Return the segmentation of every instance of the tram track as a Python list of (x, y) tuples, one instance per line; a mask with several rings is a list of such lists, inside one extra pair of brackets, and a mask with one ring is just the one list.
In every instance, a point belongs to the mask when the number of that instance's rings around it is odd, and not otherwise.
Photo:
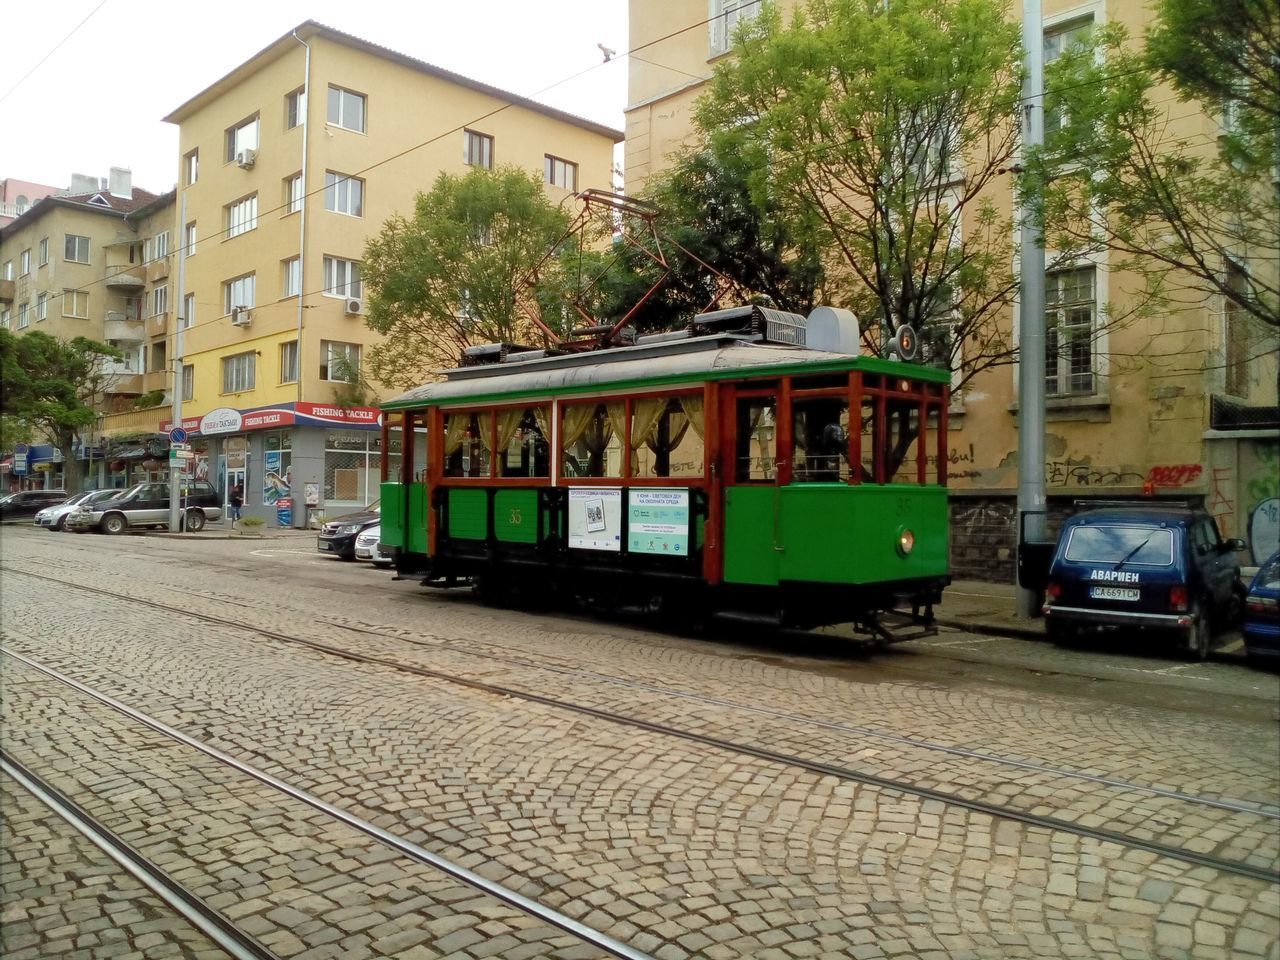
[[(398, 855), (424, 865), (512, 907), (519, 912), (566, 933), (620, 960), (650, 960), (650, 955), (428, 849), (310, 793), (178, 729), (0, 642), (0, 653), (154, 731), (276, 791), (395, 851)], [(250, 960), (276, 960), (276, 955), (221, 914), (201, 901), (78, 806), (69, 796), (59, 791), (12, 756), (11, 751), (0, 748), (0, 768), (127, 869), (235, 957)]]
[[(350, 650), (324, 642), (235, 620), (26, 571), (12, 570), (28, 577), (258, 635), (358, 663), (380, 666), (502, 697), (513, 698), (730, 753), (922, 799), (935, 801), (1004, 820), (1117, 845), (1268, 883), (1280, 883), (1280, 870), (1220, 857), (1118, 831), (1031, 812), (1011, 805), (980, 800), (905, 780), (791, 754), (534, 692)], [(1153, 795), (1183, 803), (1194, 803), (1274, 821), (1280, 814), (1265, 805), (1202, 797), (1080, 773), (1080, 779), (1108, 788), (1143, 789)], [(423, 646), (435, 646), (376, 630), (320, 621), (330, 626), (374, 635), (389, 640)], [(505, 659), (514, 665), (550, 669), (549, 665), (514, 657)], [(741, 709), (741, 705), (715, 698), (690, 695), (707, 703)], [(952, 747), (963, 755), (999, 763), (1001, 758)], [(1059, 772), (1054, 768), (1016, 760), (1017, 764), (1044, 772)], [(655, 685), (637, 684), (638, 688), (666, 694), (678, 693)], [(598, 680), (609, 680), (608, 675), (562, 668)], [(862, 728), (844, 727), (843, 732), (867, 733)], [(767, 715), (788, 716), (759, 707)], [(793, 718), (811, 724), (811, 718)]]

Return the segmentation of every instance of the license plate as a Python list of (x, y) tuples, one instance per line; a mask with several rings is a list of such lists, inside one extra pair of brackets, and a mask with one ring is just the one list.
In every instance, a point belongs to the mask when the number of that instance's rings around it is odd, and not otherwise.
[(318, 550), (325, 551), (329, 551), (331, 548), (331, 544), (324, 542), (319, 542), (317, 545)]
[(1089, 592), (1090, 597), (1094, 599), (1101, 599), (1127, 601), (1138, 601), (1140, 597), (1140, 590), (1136, 588), (1127, 588), (1107, 586), (1092, 586)]

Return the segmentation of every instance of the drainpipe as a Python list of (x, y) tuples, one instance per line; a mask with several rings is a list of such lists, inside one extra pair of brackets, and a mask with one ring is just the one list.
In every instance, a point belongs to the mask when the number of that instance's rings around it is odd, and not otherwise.
[(301, 403), (303, 395), (302, 373), (304, 366), (302, 359), (303, 302), (305, 287), (305, 247), (308, 183), (308, 155), (311, 105), (310, 86), (311, 48), (309, 44), (300, 38), (294, 29), (291, 36), (306, 48), (305, 60), (303, 97), (304, 101), (301, 188), (301, 204), (299, 226), (299, 291), (297, 309), (297, 401)]

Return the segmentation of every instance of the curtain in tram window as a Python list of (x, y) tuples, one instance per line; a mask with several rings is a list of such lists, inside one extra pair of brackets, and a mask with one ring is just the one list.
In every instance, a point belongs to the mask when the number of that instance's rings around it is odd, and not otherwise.
[(517, 408), (503, 409), (497, 413), (497, 451), (505, 451), (519, 428), (526, 412), (524, 408)]
[(683, 412), (676, 410), (670, 410), (664, 422), (660, 420), (658, 429), (648, 443), (649, 450), (662, 457), (666, 457), (680, 445), (689, 427), (690, 422)]
[(470, 413), (447, 414), (444, 441), (444, 456), (450, 456), (460, 448), (470, 424), (471, 417)]
[(668, 405), (668, 399), (664, 397), (658, 398), (636, 398), (632, 403), (631, 446), (633, 450), (639, 449), (642, 445), (650, 443), (656, 435), (662, 417)]
[(621, 442), (625, 435), (626, 408), (624, 400), (606, 402), (607, 415), (611, 434), (616, 434)]
[(493, 414), (489, 411), (482, 411), (477, 414), (479, 433), (478, 438), (486, 451), (492, 452), (491, 442), (493, 419)]
[(537, 426), (541, 432), (544, 440), (550, 443), (552, 438), (550, 419), (550, 408), (545, 406), (532, 407)]
[(689, 395), (680, 398), (680, 404), (691, 425), (699, 439), (705, 441), (704, 412), (704, 398), (700, 395)]
[(561, 447), (567, 450), (577, 443), (593, 420), (595, 413), (595, 404), (574, 404), (563, 407)]

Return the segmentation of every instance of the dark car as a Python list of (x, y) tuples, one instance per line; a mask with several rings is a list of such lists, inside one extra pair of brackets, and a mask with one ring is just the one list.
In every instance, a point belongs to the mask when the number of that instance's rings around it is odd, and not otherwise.
[(380, 504), (376, 501), (364, 510), (339, 517), (323, 525), (318, 535), (317, 546), (318, 551), (337, 556), (345, 560), (356, 560), (356, 539), (359, 534), (370, 526), (380, 523)]
[[(110, 499), (82, 504), (65, 519), (66, 529), (78, 532), (95, 529), (108, 534), (119, 534), (132, 527), (166, 527), (169, 519), (170, 490), (168, 482), (144, 482), (136, 485)], [(185, 511), (183, 521), (187, 530), (196, 531), (203, 529), (207, 520), (217, 521), (222, 517), (221, 500), (216, 490), (210, 483), (202, 481), (183, 481), (180, 492)]]
[(31, 490), (15, 492), (0, 499), (0, 520), (8, 520), (20, 518), (31, 518), (42, 509), (66, 500), (69, 495), (65, 490)]
[(1118, 628), (1164, 631), (1178, 638), (1197, 659), (1208, 657), (1215, 631), (1236, 624), (1244, 605), (1236, 552), (1246, 546), (1240, 539), (1222, 540), (1213, 517), (1200, 508), (1154, 503), (1118, 506), (1084, 511), (1068, 519), (1061, 532), (1050, 568), (1044, 608), (1050, 639), (1069, 644), (1084, 632), (1112, 630)]
[(1271, 556), (1259, 569), (1250, 586), (1245, 602), (1244, 624), (1242, 628), (1247, 656), (1252, 660), (1280, 662), (1280, 550)]

